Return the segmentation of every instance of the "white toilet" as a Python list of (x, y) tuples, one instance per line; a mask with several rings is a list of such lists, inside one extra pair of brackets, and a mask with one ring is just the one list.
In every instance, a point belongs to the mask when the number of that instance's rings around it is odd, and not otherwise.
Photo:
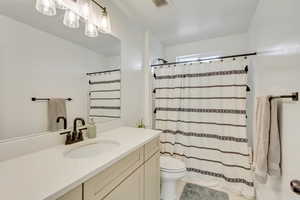
[(161, 199), (164, 200), (176, 200), (176, 182), (180, 179), (184, 177), (186, 172), (186, 167), (184, 163), (180, 160), (173, 158), (164, 156), (160, 156), (160, 164), (161, 184)]

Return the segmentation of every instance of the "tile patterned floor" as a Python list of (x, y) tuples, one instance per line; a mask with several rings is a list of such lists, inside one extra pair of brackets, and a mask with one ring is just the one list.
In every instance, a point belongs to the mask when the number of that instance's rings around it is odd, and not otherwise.
[[(224, 191), (224, 190), (217, 187), (210, 187), (213, 189), (226, 192), (227, 193), (228, 193), (229, 197), (230, 200), (247, 200), (247, 199), (241, 196), (231, 193), (228, 192), (229, 191)], [(179, 181), (177, 184), (177, 200), (180, 200), (180, 197), (186, 183), (185, 181)], [(194, 184), (198, 184), (200, 183), (194, 182), (190, 182)]]

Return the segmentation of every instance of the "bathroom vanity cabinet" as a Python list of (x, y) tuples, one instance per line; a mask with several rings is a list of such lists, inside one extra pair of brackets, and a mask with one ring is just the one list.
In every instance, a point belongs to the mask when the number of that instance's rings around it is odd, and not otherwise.
[(159, 138), (156, 138), (128, 155), (103, 171), (83, 183), (79, 186), (58, 199), (59, 200), (160, 200), (160, 167), (159, 160), (160, 156), (159, 149)]

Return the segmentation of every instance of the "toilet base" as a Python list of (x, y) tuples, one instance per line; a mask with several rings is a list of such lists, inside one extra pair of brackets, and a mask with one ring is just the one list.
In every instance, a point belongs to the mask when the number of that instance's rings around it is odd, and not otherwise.
[(169, 181), (171, 180), (164, 181), (162, 180), (161, 196), (161, 200), (176, 200), (177, 197), (176, 192), (176, 181)]
[(161, 156), (160, 161), (160, 165), (161, 185), (161, 200), (176, 200), (177, 198), (176, 187), (177, 181), (178, 181), (184, 177), (186, 173), (186, 167), (184, 163), (180, 160), (174, 158)]

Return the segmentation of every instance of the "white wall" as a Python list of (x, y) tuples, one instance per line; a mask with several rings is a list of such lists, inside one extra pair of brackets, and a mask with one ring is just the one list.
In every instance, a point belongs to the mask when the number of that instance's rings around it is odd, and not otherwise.
[(0, 26), (5, 28), (1, 29), (0, 46), (0, 111), (0, 140), (2, 139), (39, 133), (47, 130), (47, 103), (43, 102), (32, 102), (30, 97), (40, 97), (45, 98), (52, 97), (73, 98), (73, 101), (67, 103), (67, 114), (69, 122), (76, 117), (86, 117), (87, 103), (87, 82), (85, 74), (87, 72), (96, 70), (98, 71), (104, 60), (103, 56), (95, 53), (87, 49), (34, 28), (4, 16), (0, 16)]
[(157, 61), (157, 58), (164, 58), (165, 56), (165, 49), (161, 42), (157, 39), (155, 35), (149, 31), (148, 30), (149, 34), (149, 60), (148, 64), (152, 64)]
[[(299, 13), (300, 4), (300, 0), (262, 0), (259, 4), (250, 29), (250, 47), (262, 53), (254, 61), (254, 79), (256, 96), (266, 95), (287, 94), (296, 91), (300, 91), (300, 38), (300, 11)], [(300, 168), (299, 155), (299, 147), (300, 135), (298, 132), (299, 128), (300, 106), (299, 102), (292, 102), (289, 100), (283, 102), (281, 108), (280, 129), (282, 140), (282, 179), (270, 179), (266, 185), (258, 185), (257, 190), (257, 200), (264, 200), (268, 199), (279, 200), (284, 200), (299, 199), (299, 196), (291, 192), (289, 184), (292, 179), (300, 179), (299, 168)]]
[(165, 49), (165, 58), (170, 62), (175, 61), (177, 56), (181, 56), (198, 54), (202, 55), (201, 57), (224, 55), (230, 55), (242, 53), (247, 51), (248, 47), (248, 34), (244, 33), (246, 34), (241, 34), (222, 37), (217, 38), (213, 39), (199, 41), (188, 43), (180, 44), (172, 46), (167, 46)]
[(144, 94), (144, 105), (143, 103), (144, 109), (144, 113), (143, 121), (147, 129), (148, 128), (153, 128), (152, 123), (153, 125), (153, 99), (152, 95), (153, 87), (153, 77), (152, 71), (150, 66), (157, 61), (158, 58), (163, 58), (164, 56), (164, 50), (163, 46), (155, 36), (149, 31), (148, 30), (145, 34), (145, 38), (144, 59), (144, 89), (145, 87)]
[(106, 57), (105, 61), (105, 65), (106, 65), (108, 70), (110, 69), (121, 68), (121, 56), (108, 56), (110, 57)]
[[(136, 126), (138, 121), (145, 118), (144, 112), (145, 108), (145, 82), (144, 67), (149, 65), (145, 65), (145, 59), (148, 57), (148, 63), (151, 58), (162, 52), (162, 47), (160, 43), (153, 35), (149, 37), (149, 46), (146, 46), (146, 39), (146, 31), (144, 27), (133, 19), (122, 12), (119, 8), (109, 1), (103, 1), (108, 7), (112, 20), (112, 31), (114, 35), (121, 39), (122, 43), (122, 92), (122, 108), (121, 113), (122, 119), (126, 125), (132, 126)], [(150, 58), (145, 54), (149, 50)]]
[(100, 1), (105, 4), (108, 8), (111, 18), (112, 30), (113, 34), (121, 40), (122, 44), (121, 50), (122, 62), (121, 60), (122, 65), (121, 106), (121, 117), (125, 125), (135, 126), (138, 120), (143, 118), (143, 103), (140, 98), (143, 98), (144, 85), (143, 72), (143, 63), (144, 39), (144, 34), (145, 30), (141, 29), (138, 23), (133, 23), (125, 14), (109, 0)]

